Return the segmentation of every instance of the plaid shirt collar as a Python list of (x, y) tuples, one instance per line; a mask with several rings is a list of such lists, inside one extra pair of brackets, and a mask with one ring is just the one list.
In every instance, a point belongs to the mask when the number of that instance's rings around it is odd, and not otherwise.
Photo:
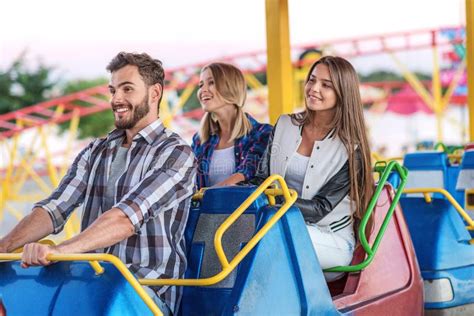
[[(135, 141), (142, 138), (149, 144), (151, 145), (159, 134), (164, 130), (164, 126), (161, 119), (157, 118), (156, 120), (141, 130), (134, 136), (133, 140)], [(106, 140), (108, 142), (112, 142), (125, 136), (125, 130), (121, 129), (114, 129), (107, 135)]]

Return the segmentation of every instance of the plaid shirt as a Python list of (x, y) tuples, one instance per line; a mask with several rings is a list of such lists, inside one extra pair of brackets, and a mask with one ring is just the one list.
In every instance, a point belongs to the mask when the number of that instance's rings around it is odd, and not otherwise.
[[(189, 212), (190, 200), (194, 186), (196, 172), (194, 157), (191, 149), (178, 135), (166, 130), (159, 119), (143, 129), (134, 137), (126, 159), (126, 168), (116, 182), (115, 207), (120, 209), (127, 215), (134, 227), (136, 233), (127, 239), (105, 249), (99, 249), (95, 252), (113, 254), (121, 259), (138, 278), (181, 278), (186, 270), (186, 263), (184, 232)], [(68, 217), (76, 207), (83, 204), (82, 230), (88, 227), (102, 214), (107, 211), (104, 195), (110, 172), (110, 166), (125, 135), (125, 131), (113, 130), (106, 138), (93, 141), (77, 157), (66, 175), (51, 196), (35, 205), (49, 211), (54, 227), (54, 233), (61, 232)], [(173, 311), (180, 301), (181, 292), (179, 288), (165, 286), (153, 289)]]
[[(246, 182), (254, 177), (259, 161), (263, 154), (267, 145), (269, 137), (272, 131), (272, 126), (268, 124), (262, 124), (258, 122), (247, 113), (247, 117), (251, 123), (252, 128), (248, 134), (235, 140), (234, 145), (235, 168), (234, 173), (240, 173), (244, 175)], [(219, 142), (219, 134), (212, 134), (207, 142), (202, 144), (198, 133), (193, 136), (192, 148), (197, 159), (198, 163), (197, 186), (200, 188), (209, 186), (209, 168), (211, 159), (215, 149)]]

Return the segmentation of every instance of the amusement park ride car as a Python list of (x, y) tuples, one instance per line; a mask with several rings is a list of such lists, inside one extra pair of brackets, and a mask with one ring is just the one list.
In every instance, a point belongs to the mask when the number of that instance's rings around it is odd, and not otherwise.
[[(359, 241), (351, 265), (327, 270), (344, 272), (344, 278), (327, 284), (299, 210), (293, 206), (297, 194), (287, 188), (281, 177), (272, 176), (260, 186), (239, 186), (209, 189), (195, 197), (195, 203), (190, 213), (186, 233), (188, 268), (183, 279), (159, 280), (136, 279), (122, 262), (113, 256), (105, 254), (75, 254), (50, 256), (56, 263), (46, 267), (20, 268), (21, 253), (0, 254), (0, 315), (133, 315), (162, 314), (142, 286), (183, 285), (183, 297), (178, 314), (187, 315), (272, 314), (335, 315), (420, 315), (424, 312), (430, 315), (474, 314), (474, 224), (469, 213), (462, 208), (473, 209), (474, 184), (469, 182), (474, 168), (474, 152), (465, 149), (460, 163), (452, 163), (447, 152), (421, 152), (406, 155), (403, 167), (394, 161), (376, 164), (375, 170), (379, 175), (377, 187), (357, 235)], [(27, 128), (65, 121), (108, 108), (108, 104), (98, 96), (105, 93), (104, 87), (97, 87), (62, 100), (62, 111), (57, 102), (48, 102), (21, 111), (0, 116), (0, 139), (13, 136)], [(267, 1), (268, 59), (268, 79), (271, 121), (280, 113), (286, 113), (292, 101), (290, 83), (285, 83), (290, 65), (288, 48), (287, 19), (279, 29), (281, 10), (287, 14), (286, 1)], [(474, 60), (473, 45), (473, 2), (466, 0), (467, 59)], [(79, 99), (92, 105), (82, 110), (67, 103)], [(469, 91), (474, 91), (474, 76), (472, 68), (468, 85)], [(372, 215), (375, 227), (369, 232), (364, 228)], [(275, 205), (276, 195), (283, 195), (285, 202), (281, 205)], [(471, 124), (471, 139), (474, 139), (474, 124)], [(13, 122), (22, 120), (29, 123), (17, 125)], [(472, 106), (474, 97), (468, 96), (468, 103)], [(274, 181), (278, 187), (269, 187)]]

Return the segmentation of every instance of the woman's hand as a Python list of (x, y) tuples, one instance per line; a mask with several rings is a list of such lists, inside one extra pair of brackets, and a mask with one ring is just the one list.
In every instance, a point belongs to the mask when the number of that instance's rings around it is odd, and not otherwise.
[(240, 182), (245, 181), (245, 178), (243, 174), (239, 173), (235, 173), (223, 181), (220, 182), (214, 185), (213, 187), (220, 187), (234, 185)]

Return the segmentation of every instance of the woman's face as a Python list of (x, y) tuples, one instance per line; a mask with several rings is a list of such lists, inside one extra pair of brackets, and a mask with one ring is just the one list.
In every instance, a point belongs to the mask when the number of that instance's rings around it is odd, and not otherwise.
[(333, 84), (331, 80), (329, 71), (328, 67), (324, 64), (318, 64), (313, 70), (310, 76), (308, 81), (305, 85), (304, 92), (305, 97), (306, 105), (309, 110), (316, 111), (335, 111), (335, 109), (337, 98), (335, 90)]
[(200, 75), (199, 88), (197, 94), (199, 100), (202, 107), (205, 112), (214, 112), (227, 105), (223, 99), (217, 91), (214, 78), (210, 69), (205, 69)]

